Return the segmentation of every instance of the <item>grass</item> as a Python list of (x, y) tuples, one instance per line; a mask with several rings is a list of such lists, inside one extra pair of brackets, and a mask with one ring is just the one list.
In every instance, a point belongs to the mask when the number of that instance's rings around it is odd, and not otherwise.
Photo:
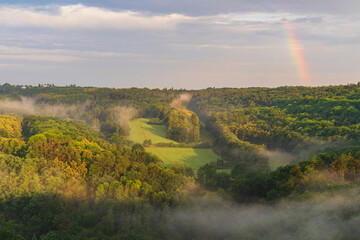
[(162, 143), (172, 143), (177, 144), (177, 142), (166, 138), (166, 129), (165, 125), (154, 125), (148, 124), (149, 120), (150, 119), (139, 118), (138, 119), (132, 120), (130, 123), (130, 134), (128, 138), (130, 140), (141, 144), (147, 139), (151, 139), (153, 144), (164, 142)]
[[(199, 168), (207, 163), (218, 160), (219, 156), (214, 153), (212, 149), (188, 148), (150, 147), (146, 148), (147, 151), (156, 155), (163, 161), (166, 167), (171, 167), (171, 165), (178, 162), (184, 163), (194, 169), (195, 174)], [(160, 143), (160, 142), (167, 143), (171, 143), (178, 144), (178, 142), (171, 140), (166, 138), (166, 127), (163, 125), (154, 125), (148, 124), (149, 119), (139, 118), (130, 122), (130, 134), (128, 139), (138, 143), (143, 143), (147, 139), (151, 139), (153, 144)]]
[(207, 163), (215, 161), (220, 157), (214, 153), (211, 149), (187, 148), (164, 148), (150, 147), (145, 150), (158, 156), (164, 163), (166, 167), (170, 167), (173, 163), (179, 162), (184, 163), (192, 168), (194, 170), (195, 174), (199, 168)]

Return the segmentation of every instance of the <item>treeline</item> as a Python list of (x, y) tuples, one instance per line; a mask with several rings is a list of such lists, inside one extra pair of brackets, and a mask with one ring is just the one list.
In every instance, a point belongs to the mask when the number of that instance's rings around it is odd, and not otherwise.
[(23, 88), (17, 85), (4, 84), (0, 86), (0, 95), (5, 96), (11, 96), (18, 99), (22, 96), (34, 98), (39, 102), (42, 102), (50, 104), (76, 104), (88, 102), (96, 102), (98, 106), (104, 107), (121, 103), (122, 106), (126, 106), (141, 107), (145, 105), (159, 104), (169, 105), (178, 95), (189, 91), (183, 90), (169, 89), (165, 88), (161, 90), (159, 89), (137, 88), (120, 89), (110, 88), (82, 87), (75, 86), (59, 87), (54, 86), (44, 87), (31, 87)]
[(202, 109), (206, 111), (228, 111), (230, 112), (237, 109), (260, 106), (265, 107), (279, 106), (280, 107), (286, 107), (290, 104), (301, 101), (308, 103), (326, 99), (347, 100), (355, 100), (359, 99), (360, 89), (360, 84), (350, 84), (346, 85), (331, 86), (317, 87), (289, 87), (289, 86), (274, 88), (211, 88), (195, 91), (190, 104), (199, 111)]

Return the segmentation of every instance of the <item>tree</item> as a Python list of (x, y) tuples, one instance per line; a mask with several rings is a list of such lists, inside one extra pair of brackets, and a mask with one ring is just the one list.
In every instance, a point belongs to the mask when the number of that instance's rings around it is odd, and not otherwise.
[(334, 171), (336, 171), (339, 176), (341, 180), (341, 184), (344, 184), (344, 180), (345, 172), (347, 172), (348, 168), (348, 163), (351, 158), (351, 157), (350, 153), (349, 155), (341, 154), (335, 161), (331, 163), (331, 167), (332, 167)]

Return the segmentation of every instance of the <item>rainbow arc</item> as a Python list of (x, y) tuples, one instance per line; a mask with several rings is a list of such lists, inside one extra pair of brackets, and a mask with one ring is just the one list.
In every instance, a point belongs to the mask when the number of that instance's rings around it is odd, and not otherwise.
[(302, 82), (304, 86), (312, 86), (312, 82), (310, 73), (305, 56), (303, 48), (297, 36), (293, 26), (289, 21), (285, 20), (284, 21), (284, 28), (286, 33), (289, 46), (291, 53), (292, 56), (298, 71), (300, 79)]

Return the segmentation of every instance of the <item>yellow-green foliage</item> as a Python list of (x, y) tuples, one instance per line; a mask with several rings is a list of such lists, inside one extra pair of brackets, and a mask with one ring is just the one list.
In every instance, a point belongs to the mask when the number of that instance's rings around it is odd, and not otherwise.
[(23, 155), (26, 143), (21, 139), (7, 138), (0, 138), (0, 152), (8, 154), (10, 154), (18, 156)]
[(167, 133), (167, 137), (174, 140), (187, 143), (196, 142), (200, 141), (200, 128), (199, 119), (195, 113), (188, 110), (182, 109), (173, 109), (169, 115)]
[(0, 116), (0, 135), (1, 137), (10, 138), (17, 138), (21, 137), (21, 120), (18, 118), (13, 116), (1, 115)]

